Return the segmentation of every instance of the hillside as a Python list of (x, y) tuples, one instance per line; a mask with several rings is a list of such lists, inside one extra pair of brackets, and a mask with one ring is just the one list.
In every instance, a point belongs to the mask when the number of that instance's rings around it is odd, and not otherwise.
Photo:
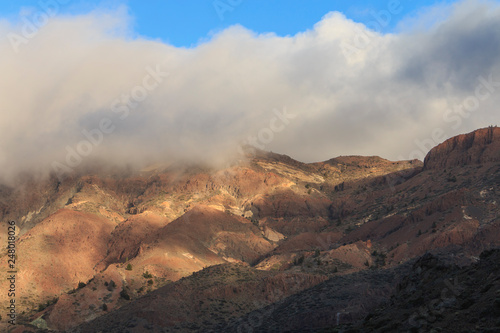
[[(0, 190), (2, 221), (15, 220), (21, 230), (17, 244), (19, 268), (18, 328), (35, 331), (36, 327), (62, 331), (123, 331), (124, 327), (133, 332), (169, 330), (183, 332), (203, 330), (226, 331), (259, 318), (261, 324), (252, 326), (256, 331), (274, 327), (272, 331), (332, 328), (338, 323), (353, 325), (398, 293), (397, 282), (405, 281), (417, 259), (429, 252), (462, 266), (474, 263), (483, 251), (500, 246), (500, 226), (498, 200), (500, 181), (500, 129), (491, 127), (450, 139), (431, 150), (423, 163), (417, 160), (392, 162), (379, 157), (341, 156), (324, 162), (305, 164), (286, 156), (257, 150), (245, 159), (221, 169), (204, 166), (158, 165), (138, 171), (101, 169), (77, 173), (61, 181), (56, 178), (41, 180), (28, 177), (17, 186)], [(0, 273), (6, 274), (7, 255), (1, 257)], [(2, 241), (6, 240), (6, 227), (2, 227)], [(8, 296), (1, 294), (0, 301), (6, 303)], [(6, 289), (7, 280), (0, 283)]]

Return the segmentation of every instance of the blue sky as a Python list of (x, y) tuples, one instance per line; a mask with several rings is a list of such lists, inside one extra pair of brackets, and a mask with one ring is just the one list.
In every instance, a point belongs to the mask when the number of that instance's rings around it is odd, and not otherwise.
[(392, 15), (388, 24), (375, 26), (385, 33), (397, 30), (399, 21), (417, 15), (427, 7), (433, 5), (454, 2), (452, 1), (396, 1), (392, 0), (378, 1), (353, 0), (349, 1), (305, 0), (151, 0), (104, 0), (99, 1), (81, 0), (21, 0), (17, 1), (0, 1), (0, 17), (6, 17), (12, 20), (18, 19), (23, 7), (31, 7), (37, 11), (42, 7), (41, 3), (59, 2), (58, 14), (82, 14), (97, 9), (107, 8), (112, 9), (122, 5), (126, 5), (133, 20), (133, 29), (136, 34), (146, 38), (157, 39), (176, 46), (192, 46), (231, 25), (240, 24), (247, 28), (259, 33), (273, 32), (280, 36), (293, 35), (311, 28), (326, 14), (331, 11), (343, 12), (349, 19), (366, 24), (377, 22), (373, 13), (387, 12), (391, 2), (400, 3), (398, 15)]

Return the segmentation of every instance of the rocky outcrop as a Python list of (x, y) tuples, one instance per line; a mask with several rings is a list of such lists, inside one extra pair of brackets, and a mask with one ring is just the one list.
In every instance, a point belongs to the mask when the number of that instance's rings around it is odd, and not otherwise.
[(424, 161), (424, 170), (437, 169), (444, 169), (456, 166), (460, 166), (500, 161), (500, 127), (490, 127), (477, 130), (467, 134), (459, 135), (447, 140), (434, 148), (428, 153)]

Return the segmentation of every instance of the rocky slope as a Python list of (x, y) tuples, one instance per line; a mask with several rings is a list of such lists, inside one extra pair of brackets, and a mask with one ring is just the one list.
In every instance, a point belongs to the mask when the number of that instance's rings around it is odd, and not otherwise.
[(316, 332), (328, 328), (363, 319), (369, 312), (373, 308), (385, 301), (389, 300), (394, 288), (394, 281), (400, 280), (402, 275), (409, 271), (409, 266), (405, 265), (397, 269), (391, 269), (371, 271), (367, 270), (347, 275), (335, 276), (322, 283), (267, 306), (250, 312), (243, 316), (232, 320), (215, 328), (213, 332), (236, 332), (241, 331), (264, 332)]
[(166, 331), (208, 331), (218, 323), (244, 314), (249, 311), (273, 303), (325, 280), (323, 276), (301, 273), (283, 273), (275, 274), (266, 271), (256, 270), (240, 264), (225, 264), (210, 267), (159, 289), (125, 306), (114, 312), (107, 314), (92, 322), (80, 326), (74, 331), (81, 332), (95, 332), (101, 330), (111, 332), (123, 332), (124, 326), (131, 332)]
[[(56, 330), (131, 331), (196, 331), (209, 328), (215, 331), (256, 320), (255, 313), (268, 313), (274, 329), (305, 330), (314, 322), (316, 328), (336, 326), (338, 312), (344, 324), (361, 319), (395, 291), (395, 281), (410, 269), (408, 263), (430, 251), (439, 255), (454, 254), (454, 261), (463, 265), (473, 263), (481, 252), (500, 245), (498, 194), (500, 190), (499, 131), (495, 126), (450, 139), (429, 152), (424, 164), (418, 161), (391, 162), (378, 157), (343, 156), (319, 163), (305, 164), (286, 156), (258, 151), (247, 159), (218, 170), (202, 166), (156, 166), (140, 171), (103, 169), (76, 174), (62, 181), (55, 179), (40, 180), (28, 179), (23, 186), (0, 189), (3, 221), (15, 218), (20, 229), (17, 246), (19, 263), (18, 287), (22, 296), (18, 298), (19, 328), (45, 327)], [(6, 255), (1, 258), (0, 273), (6, 273)], [(284, 316), (287, 311), (296, 314), (293, 318)], [(306, 305), (297, 307), (295, 297)], [(316, 303), (312, 301), (317, 295), (324, 298)], [(7, 302), (6, 295), (1, 294), (0, 302)], [(191, 295), (181, 301), (179, 295)], [(134, 317), (133, 323), (122, 318)]]
[(410, 272), (398, 285), (390, 300), (371, 313), (361, 322), (348, 328), (353, 332), (399, 332), (403, 331), (420, 332), (500, 332), (500, 248), (483, 252), (477, 262), (467, 266), (460, 267), (449, 262), (445, 258), (428, 254), (420, 258), (413, 266)]
[(473, 132), (453, 137), (447, 140), (443, 143), (432, 149), (427, 155), (424, 161), (424, 169), (444, 169), (457, 166), (496, 162), (500, 161), (500, 128), (491, 126), (490, 127), (477, 130)]
[[(314, 287), (297, 293), (284, 299), (218, 326), (214, 332), (236, 332), (243, 329), (255, 332), (350, 332), (354, 333), (385, 332), (500, 332), (500, 248), (483, 252), (471, 265), (459, 266), (456, 259), (448, 254), (433, 255), (429, 253), (417, 259), (392, 269), (359, 272), (348, 276), (334, 277)], [(256, 322), (253, 318), (260, 318)]]

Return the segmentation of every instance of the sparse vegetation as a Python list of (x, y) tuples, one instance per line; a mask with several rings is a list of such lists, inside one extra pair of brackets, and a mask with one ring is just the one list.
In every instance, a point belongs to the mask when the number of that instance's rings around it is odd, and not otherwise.
[(57, 303), (59, 298), (57, 297), (52, 298), (54, 299), (49, 300), (45, 303), (40, 303), (38, 306), (38, 312), (40, 312), (44, 310), (48, 307), (52, 305)]
[(386, 259), (387, 255), (384, 253), (383, 252), (374, 250), (372, 253), (372, 255), (374, 258), (374, 265), (371, 267), (375, 268), (382, 267), (386, 265)]
[(111, 279), (109, 283), (105, 282), (105, 286), (107, 286), (107, 290), (109, 291), (113, 291), (116, 287), (116, 285), (114, 281), (112, 280)]
[[(409, 259), (414, 259), (423, 249), (431, 251), (446, 243), (455, 242), (457, 232), (468, 215), (486, 220), (498, 215), (499, 210), (491, 203), (499, 193), (495, 175), (500, 169), (497, 165), (487, 166), (476, 174), (476, 165), (470, 166), (469, 187), (465, 184), (464, 168), (449, 167), (447, 172), (431, 170), (418, 171), (414, 178), (404, 176), (397, 184), (380, 173), (387, 172), (384, 165), (371, 168), (369, 177), (366, 169), (352, 176), (353, 165), (344, 166), (345, 174), (340, 174), (336, 164), (322, 163), (331, 173), (330, 180), (319, 184), (318, 165), (293, 166), (306, 172), (294, 181), (293, 169), (276, 170), (278, 175), (271, 174), (269, 181), (261, 181), (264, 176), (258, 172), (272, 172), (265, 168), (245, 173), (244, 188), (230, 178), (193, 175), (196, 183), (189, 184), (191, 174), (178, 176), (179, 182), (171, 186), (160, 183), (157, 189), (144, 186), (139, 194), (122, 194), (122, 190), (109, 188), (97, 179), (74, 199), (80, 209), (85, 201), (93, 210), (81, 209), (94, 215), (104, 208), (111, 219), (132, 218), (127, 223), (109, 224), (107, 233), (120, 240), (118, 250), (110, 247), (108, 260), (119, 271), (107, 272), (120, 281), (116, 284), (103, 272), (96, 275), (97, 282), (80, 282), (70, 293), (78, 293), (66, 298), (86, 312), (88, 307), (99, 315), (118, 307), (138, 296), (151, 297), (145, 293), (172, 282), (164, 297), (172, 297), (172, 290), (181, 290), (186, 295), (172, 311), (178, 311), (189, 320), (216, 312), (215, 319), (209, 318), (206, 325), (225, 320), (226, 311), (235, 317), (253, 310), (245, 306), (255, 301), (254, 296), (265, 296), (267, 301), (278, 301), (270, 297), (286, 297), (309, 285), (332, 277), (339, 272), (333, 279), (349, 288), (351, 275), (370, 281), (370, 292)], [(128, 215), (125, 207), (130, 199), (131, 207), (140, 207), (151, 213), (152, 223), (146, 228)], [(166, 281), (170, 273), (161, 267), (165, 256), (169, 257), (168, 268), (185, 277), (178, 282)], [(112, 202), (116, 191), (120, 196), (117, 202), (92, 204), (94, 188), (110, 197), (98, 196), (99, 200)], [(21, 299), (32, 309), (46, 310), (48, 303)], [(200, 190), (187, 202), (177, 202), (179, 192), (189, 193)], [(138, 252), (134, 240), (154, 236)], [(442, 242), (436, 233), (448, 229), (450, 241)], [(156, 232), (163, 224), (177, 219), (164, 233)], [(187, 236), (182, 244), (167, 237), (180, 234)], [(223, 207), (230, 207), (232, 213), (243, 217), (225, 215)], [(195, 207), (202, 207), (199, 212), (181, 217)], [(141, 183), (150, 182), (138, 176), (134, 181)], [(239, 170), (235, 170), (235, 179), (243, 178)], [(66, 193), (57, 204), (62, 204), (69, 197)], [(86, 286), (97, 292), (80, 292)], [(122, 248), (130, 255), (134, 264), (126, 258)], [(89, 259), (79, 255), (83, 264), (89, 263)], [(228, 258), (226, 263), (219, 265), (219, 258)], [(202, 266), (185, 265), (189, 260)], [(168, 186), (169, 194), (158, 191)], [(318, 294), (324, 295), (327, 291), (324, 287)], [(235, 219), (247, 223), (231, 223)], [(205, 316), (195, 325), (202, 325)], [(379, 330), (392, 329), (381, 325)], [(427, 236), (438, 239), (432, 243)], [(64, 182), (60, 188), (68, 191)], [(203, 271), (191, 272), (203, 266)], [(463, 301), (457, 298), (457, 308)], [(372, 275), (382, 278), (369, 280)], [(391, 267), (381, 270), (389, 262)], [(232, 263), (240, 260), (244, 265)], [(368, 169), (363, 163), (359, 168)], [(454, 183), (458, 177), (460, 186)], [(444, 286), (435, 287), (438, 292)]]
[(302, 265), (304, 261), (305, 258), (304, 255), (299, 256), (301, 257), (295, 259), (294, 261), (294, 265), (299, 266), (297, 265)]
[(457, 180), (456, 176), (451, 174), (452, 173), (449, 173), (446, 180), (449, 182), (456, 182)]
[(126, 300), (130, 300), (130, 296), (125, 288), (123, 288), (120, 292), (120, 297)]

